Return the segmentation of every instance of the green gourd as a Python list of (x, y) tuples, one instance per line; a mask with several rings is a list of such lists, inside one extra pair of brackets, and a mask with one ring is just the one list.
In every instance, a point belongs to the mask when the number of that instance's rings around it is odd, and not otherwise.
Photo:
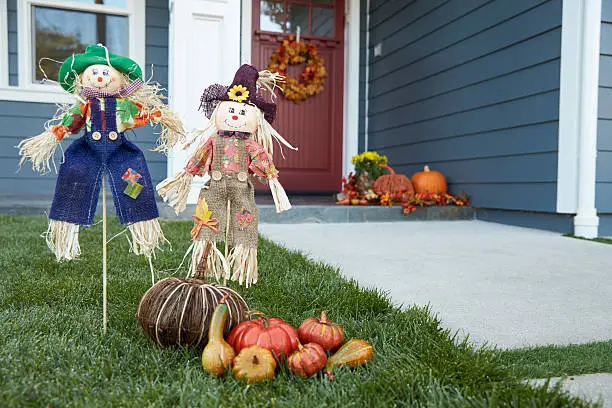
[(223, 333), (226, 321), (228, 317), (229, 309), (226, 303), (227, 295), (222, 298), (220, 302), (216, 307), (212, 316), (208, 336), (208, 343), (204, 349), (202, 355), (202, 364), (205, 371), (214, 376), (222, 376), (228, 371), (235, 356), (234, 349), (223, 339)]

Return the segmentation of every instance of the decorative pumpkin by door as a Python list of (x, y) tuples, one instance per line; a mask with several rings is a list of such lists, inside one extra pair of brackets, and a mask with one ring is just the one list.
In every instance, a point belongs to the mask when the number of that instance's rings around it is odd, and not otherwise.
[(424, 171), (415, 173), (412, 177), (412, 184), (416, 193), (421, 193), (444, 194), (447, 192), (447, 182), (443, 174), (437, 171), (430, 170), (429, 166), (424, 166)]
[(380, 194), (388, 193), (392, 200), (403, 201), (413, 196), (414, 192), (413, 184), (409, 178), (402, 174), (396, 174), (392, 168), (386, 165), (381, 167), (389, 172), (390, 174), (382, 175), (376, 179), (373, 185), (373, 189), (375, 193)]
[(278, 318), (270, 318), (264, 316), (255, 320), (248, 320), (238, 325), (232, 330), (227, 338), (227, 342), (239, 353), (243, 349), (255, 345), (263, 347), (271, 351), (278, 360), (285, 358), (297, 349), (299, 341), (297, 331), (290, 325)]

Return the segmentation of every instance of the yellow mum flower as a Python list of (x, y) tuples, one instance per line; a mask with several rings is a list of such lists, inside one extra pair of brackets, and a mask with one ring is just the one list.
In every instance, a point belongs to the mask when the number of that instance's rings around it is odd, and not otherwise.
[(227, 94), (230, 99), (231, 100), (239, 102), (244, 102), (249, 96), (249, 90), (245, 87), (241, 85), (234, 85), (228, 92)]

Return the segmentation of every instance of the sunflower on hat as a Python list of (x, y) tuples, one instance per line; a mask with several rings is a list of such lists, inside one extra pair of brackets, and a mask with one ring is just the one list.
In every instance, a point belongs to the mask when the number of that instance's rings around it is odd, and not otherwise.
[(227, 94), (230, 100), (238, 102), (243, 102), (249, 98), (249, 94), (250, 94), (249, 90), (242, 85), (233, 85), (235, 86), (231, 87)]

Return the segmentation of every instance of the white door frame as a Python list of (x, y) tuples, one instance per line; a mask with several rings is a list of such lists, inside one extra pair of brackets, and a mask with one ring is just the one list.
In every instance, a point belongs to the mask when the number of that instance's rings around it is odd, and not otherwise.
[[(353, 170), (352, 157), (358, 153), (359, 100), (359, 83), (360, 67), (359, 63), (360, 45), (360, 0), (345, 0), (345, 12), (344, 71), (343, 126), (343, 152), (342, 163), (343, 175)], [(252, 15), (253, 5), (252, 0), (242, 0), (242, 7), (241, 18), (242, 22), (241, 37), (241, 63), (251, 63), (252, 34)], [(338, 185), (341, 186), (341, 180), (338, 180)], [(286, 136), (291, 140), (290, 134)]]

